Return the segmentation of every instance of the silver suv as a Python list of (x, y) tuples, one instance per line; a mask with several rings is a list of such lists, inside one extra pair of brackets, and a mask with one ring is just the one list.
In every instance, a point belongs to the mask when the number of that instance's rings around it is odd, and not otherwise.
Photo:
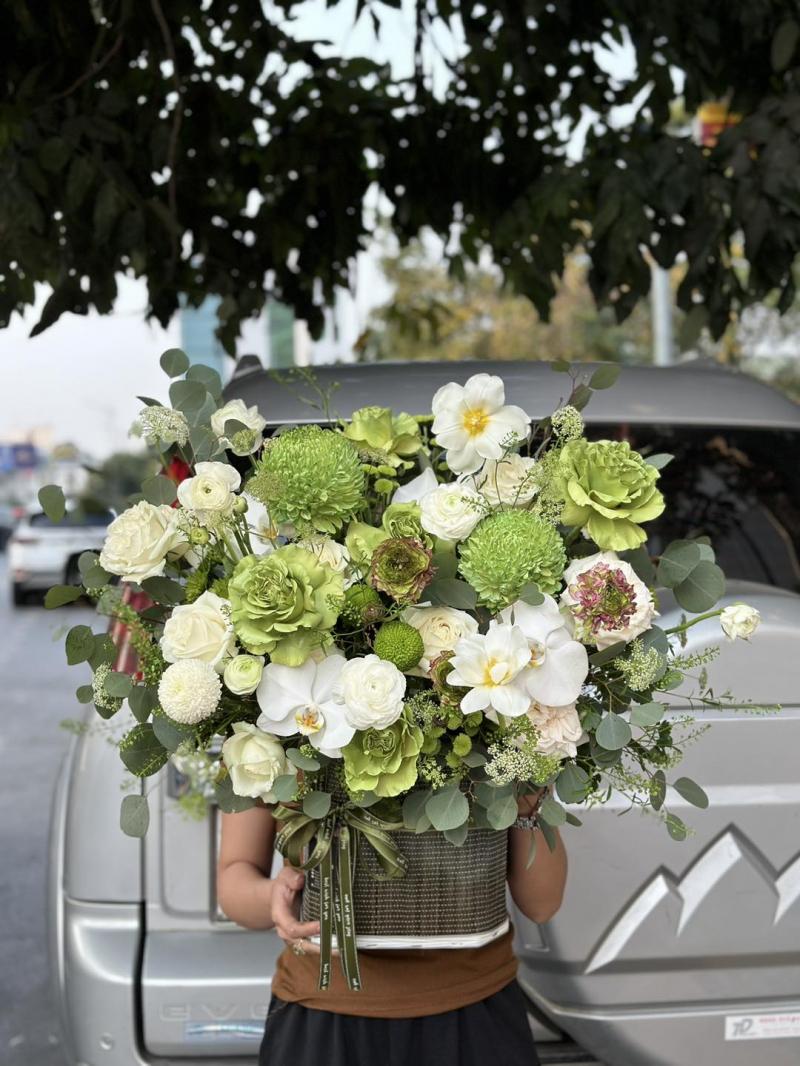
[[(670, 506), (666, 519), (650, 525), (652, 551), (678, 535), (709, 533), (730, 580), (728, 600), (744, 599), (763, 614), (757, 641), (726, 644), (711, 668), (718, 690), (784, 706), (778, 715), (707, 711), (698, 715), (710, 727), (688, 750), (684, 771), (705, 786), (712, 802), (708, 812), (682, 811), (678, 795), (670, 803), (696, 830), (685, 843), (673, 842), (658, 823), (615, 802), (579, 814), (585, 825), (567, 834), (570, 869), (565, 903), (556, 918), (541, 928), (514, 914), (522, 985), (530, 998), (530, 1015), (543, 1063), (603, 1062), (608, 1066), (794, 1066), (800, 1061), (800, 586), (800, 408), (751, 379), (716, 368), (627, 369), (616, 388), (596, 395), (585, 412), (592, 436), (626, 435), (636, 447), (677, 455), (661, 477)], [(219, 820), (214, 809), (204, 821), (188, 820), (176, 801), (182, 781), (172, 765), (147, 782), (154, 818), (144, 843), (124, 836), (118, 826), (119, 789), (125, 771), (102, 729), (74, 738), (58, 782), (53, 807), (49, 883), (53, 970), (70, 1063), (111, 1066), (255, 1062), (280, 942), (272, 932), (245, 931), (227, 920), (216, 904), (214, 889)], [(557, 406), (566, 381), (544, 364), (427, 364), (320, 369), (321, 386), (341, 381), (330, 408), (342, 416), (369, 402), (414, 412), (426, 408), (437, 386), (481, 369), (504, 375), (510, 401), (541, 417)], [(245, 362), (226, 393), (256, 404), (272, 424), (318, 420), (312, 387), (302, 379), (280, 380)], [(715, 621), (690, 629), (690, 650), (721, 642)], [(661, 625), (669, 625), (671, 607), (664, 601)], [(678, 697), (674, 713), (685, 713), (688, 705)]]

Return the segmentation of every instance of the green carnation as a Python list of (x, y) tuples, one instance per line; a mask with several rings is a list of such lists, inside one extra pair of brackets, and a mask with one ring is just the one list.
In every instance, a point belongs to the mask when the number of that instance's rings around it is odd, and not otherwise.
[(271, 517), (277, 523), (291, 523), (302, 531), (315, 530), (330, 534), (337, 532), (364, 504), (365, 479), (356, 448), (339, 433), (312, 424), (288, 431), (270, 441), (255, 473), (247, 483), (247, 491), (267, 507)]
[(380, 596), (374, 589), (358, 582), (345, 590), (344, 601), (340, 615), (340, 620), (350, 627), (357, 628), (367, 625), (374, 624), (382, 619), (385, 614), (385, 608)]
[(428, 540), (427, 536), (422, 529), (420, 521), (420, 506), (415, 503), (390, 504), (384, 512), (382, 518), (382, 527), (390, 537), (414, 537), (424, 542)]
[(431, 564), (432, 552), (417, 537), (387, 538), (373, 552), (369, 574), (369, 580), (372, 586), (392, 597), (397, 603), (410, 604), (418, 601), (424, 588), (432, 578), (434, 570)]
[(295, 545), (286, 545), (267, 555), (245, 557), (237, 565), (229, 582), (228, 592), (234, 629), (241, 644), (252, 654), (270, 654), (273, 661), (290, 666), (302, 665), (314, 648), (329, 641), (329, 631), (337, 620), (343, 593), (343, 577), (318, 561), (314, 553)]
[(403, 621), (396, 620), (385, 623), (377, 632), (374, 643), (374, 651), (380, 658), (391, 662), (401, 671), (411, 670), (418, 665), (424, 651), (423, 639), (417, 629)]
[(521, 509), (496, 511), (482, 520), (462, 546), (459, 567), (461, 573), (476, 591), (481, 602), (496, 611), (514, 602), (527, 583), (535, 583), (542, 592), (552, 594), (558, 589), (567, 561), (564, 544), (557, 530), (535, 514)]
[(358, 448), (369, 460), (378, 464), (387, 464), (395, 468), (399, 467), (405, 459), (416, 454), (422, 446), (419, 425), (413, 417), (403, 412), (395, 416), (389, 408), (376, 406), (366, 406), (354, 412), (351, 421), (343, 430), (345, 436), (355, 443)]
[(625, 441), (590, 441), (579, 439), (570, 441), (561, 449), (556, 470), (556, 483), (563, 505), (561, 520), (564, 524), (582, 528), (600, 549), (620, 551), (637, 547), (646, 540), (646, 534), (638, 523), (656, 518), (663, 512), (665, 505), (662, 493), (655, 487), (660, 472), (648, 463)]
[(357, 732), (353, 738), (342, 750), (346, 785), (351, 792), (373, 791), (380, 797), (396, 796), (412, 788), (417, 779), (417, 762), (423, 741), (423, 734), (420, 728), (402, 717), (391, 726), (384, 730), (373, 729)]

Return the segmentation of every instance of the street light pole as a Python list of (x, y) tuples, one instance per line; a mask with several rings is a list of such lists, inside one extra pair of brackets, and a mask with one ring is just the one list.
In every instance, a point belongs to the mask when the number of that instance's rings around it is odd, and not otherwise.
[(674, 346), (671, 290), (669, 272), (658, 265), (655, 261), (651, 261), (651, 295), (653, 350), (653, 363), (657, 366), (668, 366), (674, 364)]

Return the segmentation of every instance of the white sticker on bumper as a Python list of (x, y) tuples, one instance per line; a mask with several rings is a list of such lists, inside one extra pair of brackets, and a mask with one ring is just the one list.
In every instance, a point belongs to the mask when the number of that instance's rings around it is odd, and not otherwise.
[(725, 1041), (741, 1040), (800, 1038), (800, 1011), (791, 1013), (779, 1013), (740, 1015), (730, 1015), (725, 1017)]

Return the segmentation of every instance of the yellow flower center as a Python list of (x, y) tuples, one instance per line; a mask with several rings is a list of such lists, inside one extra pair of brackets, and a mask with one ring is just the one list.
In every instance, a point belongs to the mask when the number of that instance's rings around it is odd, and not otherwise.
[(484, 666), (483, 685), (490, 687), (495, 687), (504, 684), (508, 677), (509, 671), (507, 662), (493, 658), (488, 658)]
[(464, 412), (462, 423), (463, 427), (470, 436), (479, 436), (485, 431), (490, 419), (489, 413), (483, 408), (471, 408)]
[(304, 735), (311, 735), (320, 731), (324, 725), (324, 718), (319, 707), (313, 704), (304, 708), (298, 709), (295, 713), (295, 719), (299, 732)]

